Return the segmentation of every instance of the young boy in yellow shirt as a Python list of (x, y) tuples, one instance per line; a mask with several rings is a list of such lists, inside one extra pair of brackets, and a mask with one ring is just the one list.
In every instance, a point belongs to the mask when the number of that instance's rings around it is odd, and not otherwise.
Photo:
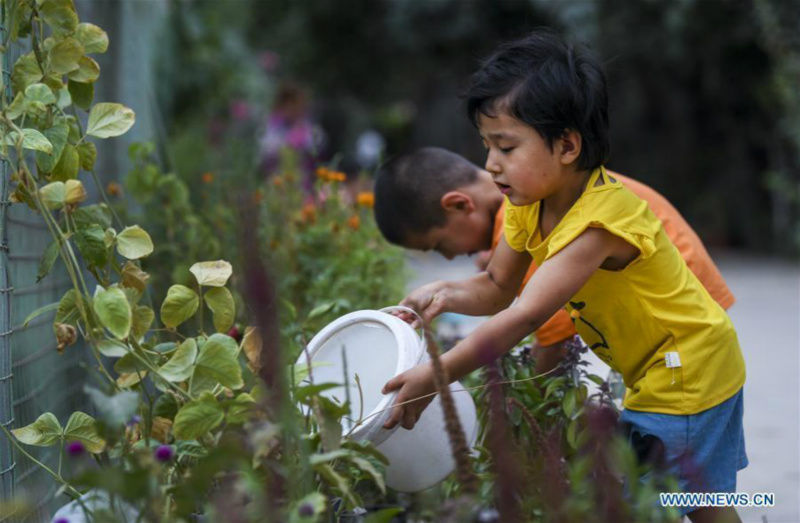
[[(490, 174), (459, 155), (439, 147), (425, 147), (391, 159), (380, 167), (375, 176), (375, 218), (381, 232), (388, 241), (408, 249), (439, 252), (447, 259), (486, 251), (493, 253), (503, 236), (506, 205), (504, 197), (497, 189)], [(727, 310), (736, 300), (697, 234), (665, 197), (643, 183), (610, 171), (610, 175), (645, 201), (662, 224), (666, 233), (692, 271), (716, 302)], [(577, 334), (569, 313), (561, 309), (536, 331), (532, 353), (535, 358), (537, 374), (549, 371), (566, 355), (566, 342)], [(517, 294), (521, 292), (536, 269), (536, 263), (532, 261)]]
[[(485, 168), (507, 201), (505, 232), (485, 272), (463, 281), (431, 283), (414, 291), (401, 303), (418, 311), (426, 322), (445, 311), (474, 315), (494, 315), (440, 359), (448, 377), (454, 381), (507, 352), (566, 305), (585, 344), (623, 376), (627, 389), (623, 419), (641, 433), (657, 436), (665, 444), (668, 466), (685, 492), (735, 492), (737, 471), (746, 465), (742, 425), (744, 361), (732, 322), (688, 268), (648, 205), (606, 172), (603, 166), (609, 154), (606, 81), (598, 61), (582, 48), (569, 45), (552, 32), (537, 32), (527, 38), (501, 46), (472, 78), (466, 95), (468, 115), (478, 129), (488, 152)], [(422, 364), (394, 378), (384, 386), (384, 393), (398, 391), (397, 404), (435, 392), (432, 365)], [(410, 430), (431, 398), (395, 407), (385, 427), (401, 424)], [(739, 521), (734, 508), (683, 507), (692, 521)], [(533, 258), (539, 267), (515, 303), (514, 298)], [(687, 459), (701, 471), (702, 482), (685, 473)]]

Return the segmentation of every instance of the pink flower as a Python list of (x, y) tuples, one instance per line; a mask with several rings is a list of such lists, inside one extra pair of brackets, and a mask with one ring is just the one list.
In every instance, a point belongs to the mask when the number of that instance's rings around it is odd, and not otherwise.
[(278, 54), (272, 51), (267, 50), (259, 54), (258, 59), (260, 65), (265, 71), (270, 72), (276, 69), (279, 63), (280, 59)]
[(250, 107), (245, 101), (241, 100), (236, 100), (231, 102), (229, 106), (229, 111), (231, 116), (234, 120), (241, 121), (249, 119), (250, 115)]

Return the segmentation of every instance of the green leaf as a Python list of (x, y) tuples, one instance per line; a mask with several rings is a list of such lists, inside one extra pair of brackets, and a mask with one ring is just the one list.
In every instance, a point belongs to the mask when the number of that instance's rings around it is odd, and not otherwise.
[(238, 389), (244, 386), (241, 369), (237, 357), (238, 347), (234, 339), (224, 334), (213, 334), (200, 349), (195, 366), (195, 373), (204, 376), (213, 378), (222, 385), (231, 389)]
[(120, 104), (114, 103), (99, 103), (91, 108), (87, 127), (86, 134), (100, 138), (107, 138), (121, 135), (128, 131), (135, 122), (135, 113), (130, 109)]
[(360, 505), (360, 500), (357, 496), (351, 489), (349, 482), (345, 478), (339, 474), (328, 464), (320, 464), (312, 468), (322, 477), (324, 481), (334, 488), (338, 489), (348, 504), (350, 508), (353, 508)]
[(104, 232), (102, 228), (97, 225), (77, 230), (73, 235), (76, 244), (81, 255), (89, 267), (103, 268), (108, 262), (108, 252), (104, 240)]
[(342, 442), (342, 447), (367, 455), (374, 458), (381, 463), (385, 465), (389, 465), (389, 460), (370, 442), (365, 440), (361, 441), (346, 440)]
[(380, 510), (376, 512), (370, 513), (366, 518), (365, 523), (392, 523), (397, 515), (403, 514), (404, 510), (400, 507), (393, 507)]
[(100, 419), (108, 425), (114, 427), (125, 425), (137, 411), (139, 406), (139, 394), (131, 391), (124, 391), (112, 396), (108, 396), (99, 390), (87, 385), (84, 390), (91, 400), (94, 405)]
[(84, 49), (80, 42), (73, 38), (66, 38), (53, 46), (49, 52), (49, 56), (50, 70), (59, 74), (65, 74), (70, 72), (79, 68), (79, 60), (84, 56)]
[(127, 227), (116, 236), (117, 248), (119, 254), (128, 259), (132, 260), (145, 257), (152, 253), (154, 249), (153, 243), (150, 237), (146, 231), (137, 225)]
[(6, 111), (6, 115), (10, 120), (14, 120), (26, 112), (27, 106), (27, 101), (23, 93), (17, 93), (17, 94), (12, 102), (8, 107)]
[(72, 99), (68, 89), (66, 86), (62, 86), (57, 92), (57, 101), (56, 103), (57, 107), (63, 110), (73, 104)]
[(329, 463), (333, 461), (349, 457), (351, 453), (347, 450), (338, 449), (334, 451), (323, 453), (313, 454), (308, 457), (309, 464), (313, 466), (324, 463)]
[(23, 325), (23, 329), (26, 328), (31, 321), (40, 316), (56, 310), (58, 308), (59, 302), (55, 302), (39, 308), (29, 314), (24, 321)]
[(220, 425), (224, 418), (224, 411), (213, 396), (209, 394), (188, 403), (181, 408), (175, 417), (173, 429), (176, 438), (186, 440), (199, 438)]
[[(325, 513), (327, 506), (327, 499), (322, 493), (314, 492), (296, 502), (292, 508), (289, 515), (289, 523), (318, 523), (321, 516)], [(301, 515), (301, 506), (304, 513), (309, 515)], [(309, 514), (308, 508), (312, 508)]]
[(49, 274), (57, 259), (59, 254), (59, 244), (58, 240), (53, 240), (45, 250), (39, 264), (37, 275), (37, 283), (43, 279)]
[(173, 285), (169, 289), (166, 297), (162, 304), (160, 313), (162, 322), (169, 328), (173, 329), (193, 316), (197, 311), (199, 304), (199, 297), (193, 290), (181, 285)]
[(105, 229), (111, 226), (111, 214), (108, 207), (105, 203), (101, 203), (78, 208), (72, 215), (78, 229), (89, 227), (96, 224)]
[(569, 424), (566, 433), (567, 442), (573, 449), (577, 449), (577, 442), (578, 420), (572, 420)]
[(39, 10), (42, 15), (45, 22), (51, 29), (55, 38), (62, 38), (70, 35), (74, 33), (78, 26), (78, 17), (70, 1), (47, 0), (41, 6)]
[(81, 168), (87, 171), (91, 171), (94, 167), (97, 157), (97, 150), (95, 144), (91, 142), (84, 142), (77, 146), (77, 150), (79, 155), (79, 162)]
[(198, 351), (196, 342), (193, 338), (189, 338), (179, 345), (173, 354), (172, 358), (160, 368), (160, 374), (169, 381), (176, 383), (184, 381), (190, 377), (194, 369), (194, 365)]
[(63, 323), (75, 325), (75, 319), (79, 314), (79, 310), (78, 305), (79, 295), (75, 289), (69, 289), (61, 299), (58, 306), (54, 323)]
[(213, 322), (217, 332), (224, 333), (228, 331), (234, 323), (235, 317), (235, 304), (234, 299), (230, 291), (225, 287), (214, 287), (204, 294), (204, 300), (213, 314)]
[(12, 85), (15, 93), (23, 93), (28, 86), (36, 83), (42, 80), (43, 74), (33, 52), (23, 56), (17, 60), (13, 67), (12, 76)]
[(149, 307), (141, 305), (134, 308), (133, 311), (133, 315), (132, 332), (135, 339), (140, 340), (148, 332), (155, 319), (155, 312)]
[[(35, 129), (27, 128), (22, 130), (22, 148), (45, 152), (49, 154), (53, 153), (53, 146), (51, 143), (42, 133)], [(4, 142), (6, 145), (16, 146), (20, 139), (18, 131), (12, 131), (6, 135)]]
[(216, 261), (200, 262), (196, 263), (190, 268), (190, 272), (194, 275), (198, 282), (201, 286), (224, 287), (232, 273), (232, 267), (230, 263), (224, 260), (218, 260)]
[(106, 290), (101, 290), (94, 298), (94, 308), (102, 324), (115, 336), (119, 339), (123, 339), (127, 338), (131, 330), (132, 318), (132, 311), (124, 292), (120, 288), (113, 287)]
[(162, 394), (157, 398), (153, 411), (154, 416), (167, 418), (168, 419), (173, 420), (178, 410), (178, 404), (174, 396), (170, 394)]
[(66, 187), (64, 183), (60, 181), (53, 182), (46, 185), (39, 190), (40, 197), (47, 208), (53, 210), (60, 209), (64, 205), (66, 198)]
[(89, 23), (80, 23), (77, 27), (75, 38), (82, 43), (86, 54), (105, 53), (108, 47), (109, 40), (106, 32), (99, 27)]
[(123, 357), (130, 353), (130, 348), (125, 344), (117, 340), (109, 339), (104, 339), (98, 343), (97, 347), (100, 353), (108, 357), (114, 357), (118, 358)]
[(101, 438), (97, 432), (94, 418), (80, 411), (76, 411), (70, 417), (64, 429), (64, 439), (68, 441), (81, 441), (89, 453), (99, 453), (103, 451), (105, 446), (105, 441)]
[(41, 173), (51, 173), (59, 161), (66, 144), (69, 131), (69, 126), (65, 121), (60, 121), (43, 132), (44, 136), (49, 140), (53, 147), (51, 154), (36, 151), (36, 158), (37, 166)]
[(62, 153), (58, 162), (53, 169), (51, 176), (52, 180), (64, 181), (73, 180), (78, 177), (79, 169), (79, 155), (74, 145), (68, 143), (64, 147)]
[(565, 394), (563, 402), (563, 408), (565, 415), (569, 418), (571, 418), (576, 409), (576, 390), (573, 388), (569, 388)]
[(386, 488), (384, 476), (371, 462), (364, 458), (350, 455), (349, 460), (351, 462), (357, 467), (371, 477), (376, 485), (384, 495), (386, 492)]
[(312, 320), (316, 318), (324, 315), (331, 311), (336, 306), (336, 302), (332, 301), (319, 305), (312, 309), (308, 316), (307, 320)]
[(69, 80), (84, 83), (94, 83), (98, 78), (100, 74), (100, 68), (96, 61), (86, 56), (82, 56), (78, 62), (78, 68), (70, 72), (68, 75)]
[(85, 111), (89, 111), (94, 98), (94, 84), (89, 84), (73, 81), (68, 81), (68, 90), (75, 105), (79, 107)]
[(53, 414), (48, 412), (38, 417), (36, 421), (29, 425), (11, 431), (20, 442), (28, 445), (41, 446), (50, 446), (60, 441), (62, 433), (62, 428), (58, 420)]
[(56, 98), (51, 89), (46, 85), (41, 83), (37, 83), (28, 86), (25, 90), (25, 98), (31, 101), (39, 102), (46, 105), (56, 103)]

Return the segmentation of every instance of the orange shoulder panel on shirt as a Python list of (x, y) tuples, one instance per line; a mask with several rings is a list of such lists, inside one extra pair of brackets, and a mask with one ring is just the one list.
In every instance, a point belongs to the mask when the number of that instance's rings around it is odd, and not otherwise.
[(646, 201), (653, 212), (660, 220), (668, 237), (677, 248), (690, 269), (696, 276), (712, 297), (716, 301), (726, 310), (735, 303), (735, 299), (720, 272), (696, 233), (675, 208), (666, 198), (648, 186), (642, 183), (614, 172), (608, 171), (609, 175), (619, 180), (626, 187), (642, 199)]

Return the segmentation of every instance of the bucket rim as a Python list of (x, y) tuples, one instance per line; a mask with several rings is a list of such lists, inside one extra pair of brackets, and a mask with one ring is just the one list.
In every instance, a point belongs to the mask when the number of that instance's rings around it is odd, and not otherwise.
[[(417, 340), (416, 333), (413, 328), (401, 319), (389, 313), (369, 309), (351, 312), (340, 317), (328, 324), (311, 339), (299, 356), (296, 364), (306, 364), (309, 360), (313, 362), (315, 356), (332, 336), (348, 327), (362, 323), (378, 323), (385, 327), (392, 333), (397, 349), (397, 359), (393, 377), (417, 365), (424, 356), (424, 350), (416, 343), (416, 350), (409, 351), (409, 344), (405, 343), (409, 330)], [(385, 421), (392, 414), (389, 408), (395, 401), (399, 391), (395, 391), (385, 394), (371, 412), (363, 414), (365, 418), (376, 412), (383, 412), (366, 420), (360, 425), (352, 429), (350, 437), (355, 440), (368, 439)], [(387, 436), (398, 428), (387, 430)], [(407, 350), (401, 350), (404, 345)]]

